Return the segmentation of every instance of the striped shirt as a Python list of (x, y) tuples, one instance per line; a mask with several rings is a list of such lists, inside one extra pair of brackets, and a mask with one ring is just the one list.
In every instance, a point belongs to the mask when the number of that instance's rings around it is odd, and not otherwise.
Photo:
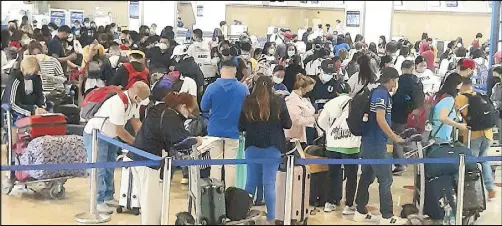
[(54, 90), (58, 87), (59, 88), (64, 87), (62, 86), (63, 80), (66, 80), (61, 64), (56, 58), (42, 54), (38, 54), (36, 57), (39, 63), (40, 67), (40, 73), (42, 80), (42, 86), (44, 91), (49, 91)]
[(363, 141), (368, 140), (372, 142), (386, 143), (388, 138), (385, 133), (378, 124), (376, 117), (376, 112), (379, 110), (385, 110), (385, 117), (386, 121), (389, 126), (391, 125), (391, 120), (392, 100), (390, 96), (389, 92), (384, 86), (379, 86), (371, 92), (368, 120), (365, 125), (362, 137)]

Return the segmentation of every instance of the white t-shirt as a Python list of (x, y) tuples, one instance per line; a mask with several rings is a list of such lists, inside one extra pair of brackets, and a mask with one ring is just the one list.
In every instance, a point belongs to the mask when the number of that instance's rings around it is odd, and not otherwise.
[(204, 42), (195, 42), (191, 44), (188, 48), (187, 52), (188, 56), (193, 56), (194, 60), (198, 65), (203, 73), (205, 78), (210, 77), (214, 77), (215, 74), (214, 67), (211, 63), (211, 54), (210, 47), (208, 42), (202, 41)]
[(426, 70), (422, 73), (414, 72), (415, 74), (422, 82), (424, 90), (423, 89), (424, 93), (435, 93), (440, 90), (439, 89), (441, 85), (441, 79), (440, 77), (435, 75), (430, 69), (424, 69)]
[(307, 75), (312, 76), (317, 76), (321, 71), (321, 64), (323, 59), (321, 58), (320, 58), (313, 61), (308, 62), (305, 66), (305, 70)]
[(102, 132), (107, 136), (113, 138), (117, 136), (115, 129), (115, 125), (118, 126), (124, 126), (131, 118), (140, 118), (139, 109), (140, 105), (132, 103), (128, 94), (128, 91), (123, 92), (129, 100), (128, 108), (126, 110), (124, 104), (118, 95), (112, 97), (105, 101), (98, 111), (96, 112), (95, 117), (89, 120), (86, 125), (84, 129), (85, 133), (91, 134), (93, 129), (98, 129)]
[(183, 82), (182, 86), (180, 90), (180, 93), (187, 93), (193, 96), (197, 97), (197, 87), (196, 83), (192, 78), (188, 77), (181, 76), (179, 80), (183, 80)]

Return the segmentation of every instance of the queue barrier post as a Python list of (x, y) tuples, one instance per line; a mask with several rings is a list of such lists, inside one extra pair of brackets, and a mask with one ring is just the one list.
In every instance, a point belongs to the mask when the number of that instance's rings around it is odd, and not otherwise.
[(462, 225), (463, 209), (464, 188), (465, 178), (465, 154), (460, 154), (459, 157), (459, 171), (458, 175), (457, 194), (456, 198), (457, 204), (455, 224), (458, 225)]
[(171, 170), (172, 164), (172, 159), (171, 157), (167, 157), (164, 162), (162, 192), (162, 196), (161, 221), (161, 225), (169, 225), (169, 216), (170, 202), (171, 180), (172, 168)]
[(285, 209), (284, 218), (284, 225), (291, 225), (292, 202), (293, 188), (294, 168), (294, 163), (295, 159), (293, 155), (289, 155), (287, 160), (286, 177), (286, 185), (285, 202), (285, 206), (284, 211)]
[[(89, 212), (80, 213), (75, 216), (75, 218), (78, 223), (89, 224), (94, 224), (107, 222), (111, 220), (111, 215), (101, 214), (97, 211), (97, 168), (91, 168), (91, 174), (89, 178), (90, 190), (90, 201)], [(91, 163), (97, 163), (98, 141), (98, 132), (97, 128), (92, 130), (91, 153)]]
[[(12, 132), (13, 128), (12, 123), (13, 123), (12, 114), (9, 109), (6, 114), (7, 116), (7, 124), (8, 148), (7, 146), (8, 154), (8, 164), (9, 166), (14, 165), (13, 160), (13, 153), (12, 149), (13, 145), (13, 136)], [(7, 173), (7, 178), (10, 182), (11, 181), (14, 179), (14, 173), (15, 172), (11, 171)]]

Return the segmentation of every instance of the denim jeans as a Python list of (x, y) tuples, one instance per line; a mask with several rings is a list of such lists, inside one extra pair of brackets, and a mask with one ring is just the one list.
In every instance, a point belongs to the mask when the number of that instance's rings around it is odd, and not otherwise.
[[(486, 157), (488, 154), (488, 150), (490, 147), (492, 143), (493, 142), (484, 136), (483, 136), (470, 141), (471, 142), (471, 146), (470, 148), (473, 156), (476, 157)], [(484, 180), (485, 188), (489, 191), (493, 190), (494, 188), (491, 166), (489, 162), (481, 162), (482, 167), (483, 179)]]
[[(392, 176), (391, 165), (386, 165), (377, 164), (373, 165), (361, 165), (362, 174), (358, 184), (356, 203), (357, 211), (362, 214), (367, 214), (366, 206), (369, 200), (369, 187), (374, 181), (376, 176), (379, 184), (380, 210), (383, 218), (387, 219), (393, 216), (393, 202), (391, 188), (393, 180)], [(368, 141), (363, 139), (361, 145), (361, 155), (363, 159), (382, 159), (386, 157), (386, 143)]]
[[(343, 177), (340, 163), (335, 165), (329, 165), (329, 181), (330, 185), (328, 187), (328, 202), (339, 205), (342, 198), (343, 182)], [(354, 205), (354, 200), (357, 188), (357, 181), (358, 165), (348, 165), (344, 164), (344, 173), (347, 179), (346, 183), (345, 196), (345, 205), (350, 207)], [(328, 151), (328, 159), (359, 159), (359, 153), (353, 154), (345, 154), (332, 151)]]
[[(105, 201), (113, 200), (113, 196), (115, 191), (114, 184), (114, 168), (97, 168), (97, 180), (96, 184), (97, 188), (97, 204), (103, 203)], [(117, 151), (120, 149), (114, 145), (98, 139), (98, 145), (97, 158), (96, 162), (112, 162), (116, 161), (117, 155)], [(85, 146), (88, 158), (88, 162), (92, 161), (91, 157), (92, 153), (92, 135), (84, 132), (83, 135), (84, 146)]]
[[(257, 189), (258, 185), (262, 184), (264, 192), (264, 196), (267, 210), (267, 220), (270, 221), (275, 220), (275, 210), (276, 198), (275, 189), (276, 179), (276, 175), (279, 165), (279, 163), (275, 164), (247, 164), (247, 178), (245, 190), (250, 194), (254, 195)], [(274, 147), (264, 148), (259, 148), (252, 146), (246, 149), (245, 154), (245, 159), (261, 158), (276, 159), (280, 159), (281, 153), (278, 149)]]

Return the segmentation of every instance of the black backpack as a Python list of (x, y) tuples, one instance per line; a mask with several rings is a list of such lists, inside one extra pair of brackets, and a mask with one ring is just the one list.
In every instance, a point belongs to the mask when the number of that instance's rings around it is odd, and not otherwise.
[(226, 217), (232, 221), (239, 221), (245, 219), (248, 215), (253, 204), (253, 200), (250, 194), (244, 190), (234, 187), (230, 187), (226, 189), (225, 194), (226, 213)]
[(362, 136), (364, 124), (363, 118), (365, 114), (369, 114), (370, 96), (371, 98), (372, 91), (368, 90), (367, 84), (349, 101), (349, 114), (346, 120), (350, 131), (354, 136)]
[(493, 128), (496, 124), (497, 120), (497, 113), (492, 103), (488, 96), (480, 93), (476, 93), (475, 95), (469, 94), (462, 94), (468, 97), (468, 113), (465, 117), (463, 114), (463, 117), (466, 121), (468, 126), (470, 126), (473, 131), (480, 131)]

